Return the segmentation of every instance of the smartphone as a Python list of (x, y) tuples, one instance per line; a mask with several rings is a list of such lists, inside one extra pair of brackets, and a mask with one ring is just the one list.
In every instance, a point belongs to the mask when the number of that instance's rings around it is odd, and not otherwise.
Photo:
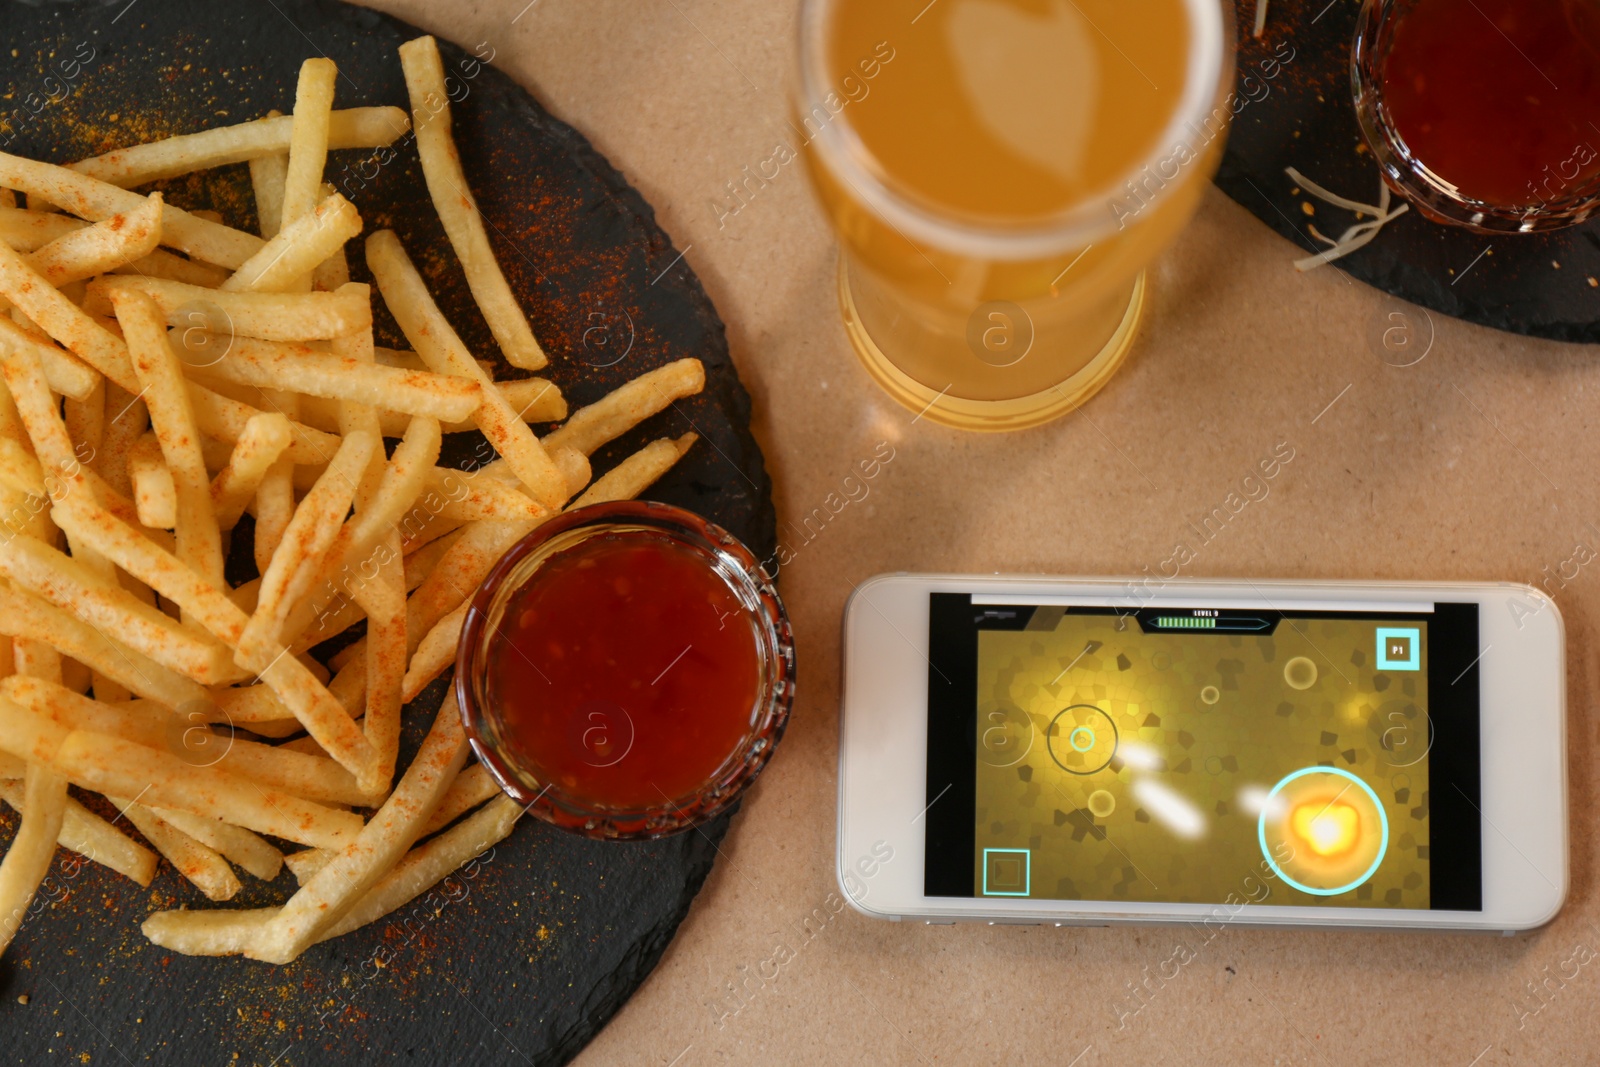
[(861, 913), (894, 920), (1074, 925), (1174, 923), (1517, 932), (1547, 923), (1562, 905), (1568, 885), (1564, 625), (1554, 601), (1531, 585), (1119, 579), (892, 574), (867, 580), (850, 598), (844, 614), (837, 865), (842, 894)]

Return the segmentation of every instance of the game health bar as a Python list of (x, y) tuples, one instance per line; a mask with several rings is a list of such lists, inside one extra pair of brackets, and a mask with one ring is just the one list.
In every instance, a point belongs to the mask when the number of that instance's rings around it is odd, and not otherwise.
[(1141, 628), (1146, 632), (1157, 632), (1187, 630), (1197, 630), (1232, 633), (1261, 633), (1274, 631), (1277, 620), (1253, 615), (1228, 612), (1219, 612), (1215, 614), (1175, 615), (1168, 614), (1146, 615), (1140, 612)]

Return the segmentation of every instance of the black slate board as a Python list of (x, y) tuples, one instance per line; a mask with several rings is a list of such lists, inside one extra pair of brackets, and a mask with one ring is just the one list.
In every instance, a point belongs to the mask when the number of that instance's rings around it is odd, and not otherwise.
[[(698, 831), (645, 845), (588, 843), (528, 819), (488, 857), (390, 919), (313, 950), (288, 967), (177, 956), (146, 943), (137, 926), (152, 909), (207, 903), (166, 865), (148, 890), (60, 852), (40, 899), (0, 966), (0, 1062), (304, 1064), (414, 1057), (417, 1062), (562, 1063), (572, 1058), (618, 1009), (656, 964), (711, 867), (727, 818)], [(691, 269), (656, 224), (651, 208), (585, 140), (491, 66), (494, 41), (462, 49), (440, 42), (458, 99), (453, 108), (465, 170), (487, 219), (498, 257), (553, 362), (547, 371), (577, 407), (651, 367), (693, 354), (706, 362), (708, 387), (594, 457), (599, 472), (651, 438), (697, 430), (703, 441), (648, 495), (707, 514), (768, 559), (775, 545), (775, 521), (762, 456), (748, 429), (749, 401), (729, 360), (723, 326)], [(59, 163), (157, 137), (291, 110), (299, 62), (322, 53), (340, 64), (337, 107), (408, 102), (395, 48), (420, 31), (368, 10), (311, 0), (30, 4), (0, 0), (0, 149)], [(388, 165), (365, 164), (370, 152), (333, 152), (326, 175), (359, 207), (368, 229), (397, 229), (453, 324), (478, 356), (498, 355), (427, 198), (413, 146), (405, 142)], [(244, 166), (163, 184), (171, 203), (215, 208), (233, 225), (256, 229)], [(402, 765), (415, 749), (445, 691), (443, 678), (407, 709)], [(230, 906), (260, 906), (285, 899), (295, 887), (288, 870), (270, 887), (250, 880)], [(480, 437), (447, 436), (446, 460), (461, 466), (482, 455)], [(391, 320), (380, 310), (379, 343), (405, 347)], [(8, 844), (18, 820), (7, 808), (0, 818), (0, 846)], [(368, 278), (354, 241), (351, 270), (358, 281)]]
[[(1315, 217), (1303, 214), (1304, 197), (1283, 171), (1289, 165), (1330, 190), (1359, 202), (1376, 203), (1379, 170), (1363, 142), (1354, 110), (1349, 72), (1351, 43), (1360, 6), (1355, 0), (1272, 0), (1263, 38), (1251, 38), (1256, 0), (1234, 0), (1239, 37), (1237, 92), (1246, 102), (1237, 113), (1216, 183), (1232, 198), (1302, 250), (1290, 259), (1326, 248), (1306, 232), (1308, 222), (1333, 239), (1356, 220), (1349, 213), (1314, 200)], [(1600, 342), (1600, 222), (1547, 233), (1483, 235), (1424, 219), (1414, 208), (1387, 225), (1372, 243), (1332, 264), (1353, 277), (1414, 304), (1497, 329), (1565, 341)]]

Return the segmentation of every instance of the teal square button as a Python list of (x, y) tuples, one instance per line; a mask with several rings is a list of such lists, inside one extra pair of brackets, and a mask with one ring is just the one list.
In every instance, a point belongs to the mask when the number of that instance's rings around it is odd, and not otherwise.
[(1376, 628), (1376, 665), (1378, 670), (1416, 671), (1420, 669), (1420, 628), (1383, 628)]
[(1026, 849), (987, 849), (983, 850), (983, 895), (1028, 896), (1030, 891), (1030, 851)]

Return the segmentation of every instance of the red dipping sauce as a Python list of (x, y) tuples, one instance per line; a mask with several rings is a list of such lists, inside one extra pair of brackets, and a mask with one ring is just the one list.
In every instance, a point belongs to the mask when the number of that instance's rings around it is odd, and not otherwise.
[(646, 531), (598, 535), (558, 553), (542, 565), (538, 579), (513, 594), (508, 602), (489, 664), (488, 693), (500, 704), (505, 746), (539, 776), (573, 798), (602, 806), (626, 809), (650, 807), (694, 794), (718, 769), (752, 730), (758, 682), (757, 648), (742, 605), (724, 580), (687, 549)]
[(1598, 0), (1418, 0), (1397, 6), (1398, 18), (1382, 69), (1382, 97), (1394, 129), (1416, 161), (1469, 198), (1504, 207), (1536, 206), (1592, 189), (1600, 175), (1600, 9)]
[(794, 651), (789, 623), (773, 584), (750, 551), (729, 533), (686, 511), (657, 503), (628, 501), (596, 505), (559, 515), (511, 548), (476, 593), (463, 625), (454, 684), (467, 734), (478, 757), (506, 792), (537, 817), (567, 830), (599, 839), (658, 838), (700, 824), (727, 810), (767, 763), (786, 725), (794, 688)]

